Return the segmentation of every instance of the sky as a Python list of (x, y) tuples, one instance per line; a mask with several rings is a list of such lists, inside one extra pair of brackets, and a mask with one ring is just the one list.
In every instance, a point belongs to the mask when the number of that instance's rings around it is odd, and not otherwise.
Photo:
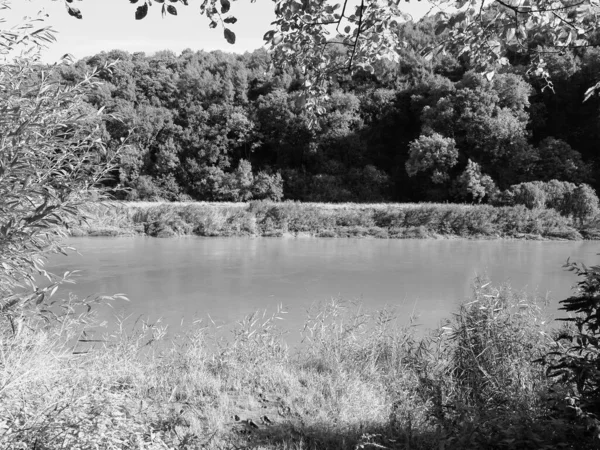
[[(209, 29), (207, 19), (199, 13), (200, 0), (189, 0), (189, 7), (177, 2), (178, 15), (162, 17), (160, 11), (161, 4), (155, 3), (151, 6), (147, 17), (139, 22), (134, 19), (135, 9), (141, 2), (136, 5), (126, 0), (76, 0), (71, 4), (81, 10), (84, 19), (78, 20), (68, 14), (63, 0), (12, 0), (10, 11), (0, 11), (6, 22), (3, 28), (27, 16), (36, 16), (40, 10), (48, 15), (44, 22), (57, 31), (57, 41), (44, 51), (42, 58), (45, 62), (56, 62), (68, 52), (76, 59), (114, 49), (122, 49), (130, 52), (143, 51), (150, 54), (159, 50), (169, 49), (178, 54), (187, 47), (193, 50), (220, 50), (239, 53), (256, 49), (263, 45), (262, 37), (274, 19), (275, 2), (268, 0), (239, 0), (232, 3), (231, 12), (239, 21), (230, 27), (237, 35), (236, 43), (232, 46), (225, 41), (222, 28)], [(426, 1), (401, 2), (402, 9), (417, 19), (426, 13), (432, 6)]]

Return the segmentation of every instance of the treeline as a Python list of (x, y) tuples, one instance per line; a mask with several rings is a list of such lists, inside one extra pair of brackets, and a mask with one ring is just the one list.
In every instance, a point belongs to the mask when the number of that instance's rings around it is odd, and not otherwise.
[(87, 99), (91, 107), (111, 113), (104, 125), (105, 140), (114, 148), (124, 140), (129, 146), (121, 155), (112, 186), (118, 198), (130, 200), (179, 200), (244, 201), (256, 199), (332, 202), (431, 201), (501, 202), (504, 191), (519, 183), (554, 180), (597, 187), (597, 150), (600, 146), (599, 101), (593, 98), (582, 104), (585, 90), (595, 82), (600, 69), (600, 49), (593, 48), (547, 54), (545, 61), (552, 78), (554, 93), (543, 80), (530, 76), (517, 58), (502, 71), (489, 78), (466, 69), (466, 62), (444, 55), (426, 61), (414, 50), (435, 41), (432, 23), (407, 24), (403, 31), (407, 45), (399, 64), (379, 67), (374, 74), (340, 75), (315, 116), (300, 94), (304, 80), (299, 69), (273, 69), (264, 49), (242, 55), (185, 51), (180, 56), (166, 50), (152, 55), (119, 51), (105, 52), (59, 68), (60, 77), (69, 83), (80, 79), (88, 69), (119, 60), (111, 69), (100, 72), (105, 84)]

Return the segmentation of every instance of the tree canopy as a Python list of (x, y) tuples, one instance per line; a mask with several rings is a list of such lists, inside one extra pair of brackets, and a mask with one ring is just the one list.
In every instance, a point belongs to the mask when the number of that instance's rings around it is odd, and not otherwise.
[[(597, 80), (599, 58), (592, 27), (585, 30), (586, 44), (549, 39), (540, 29), (554, 30), (553, 26), (540, 18), (542, 3), (527, 13), (533, 4), (483, 3), (436, 4), (437, 11), (417, 22), (407, 21), (396, 5), (383, 12), (381, 2), (326, 4), (283, 2), (276, 3), (277, 20), (265, 36), (273, 51), (260, 50), (246, 55), (184, 51), (180, 56), (166, 50), (152, 56), (116, 51), (90, 56), (75, 64), (58, 66), (61, 82), (77, 83), (85, 72), (119, 60), (118, 64), (99, 74), (105, 84), (86, 97), (90, 107), (111, 113), (103, 122), (105, 140), (112, 149), (127, 139), (112, 186), (117, 194), (129, 198), (199, 199), (206, 200), (292, 199), (318, 201), (444, 201), (448, 200), (491, 201), (502, 191), (520, 183), (558, 181), (595, 184), (598, 101), (581, 102)], [(497, 59), (486, 59), (472, 49), (476, 41), (456, 52), (456, 43), (485, 24), (496, 24), (494, 34), (530, 18), (538, 28), (525, 28), (520, 47), (510, 46), (512, 32), (504, 32)], [(131, 1), (137, 20), (154, 13), (175, 14), (192, 13), (193, 1)], [(201, 12), (219, 26), (235, 28), (234, 4), (205, 2)], [(582, 4), (564, 4), (549, 15), (579, 20), (573, 10)], [(478, 36), (477, 51), (489, 45), (491, 29)], [(70, 15), (83, 18), (73, 1), (65, 1)], [(512, 14), (512, 22), (497, 22), (502, 15)], [(477, 16), (468, 12), (478, 5)], [(46, 35), (29, 33), (33, 39)], [(550, 81), (555, 93), (547, 91)]]
[[(103, 52), (69, 65), (59, 65), (57, 75), (66, 83), (76, 83), (88, 70), (118, 61), (111, 69), (99, 73), (104, 84), (86, 99), (92, 108), (110, 113), (104, 122), (105, 139), (109, 147), (118, 147), (125, 138), (129, 146), (122, 151), (112, 187), (126, 189), (115, 193), (130, 199), (211, 200), (290, 199), (308, 201), (490, 201), (500, 191), (523, 182), (559, 180), (569, 183), (595, 183), (596, 149), (600, 139), (596, 126), (598, 100), (580, 104), (585, 87), (593, 80), (597, 49), (572, 51), (553, 61), (556, 93), (543, 91), (544, 83), (528, 75), (521, 65), (509, 65), (491, 80), (455, 58), (438, 55), (430, 61), (409, 49), (402, 54), (404, 62), (390, 67), (387, 76), (360, 72), (331, 80), (317, 118), (299, 102), (298, 92), (302, 91), (304, 76), (296, 67), (275, 68), (265, 49), (242, 55), (186, 51), (179, 55), (166, 51), (150, 55), (117, 51)], [(436, 36), (431, 26), (410, 24), (403, 25), (405, 39), (435, 42)], [(577, 63), (570, 73), (560, 69), (571, 62)]]
[[(552, 87), (549, 75), (547, 57), (561, 51), (597, 46), (597, 16), (600, 11), (600, 3), (596, 0), (434, 0), (429, 14), (433, 19), (436, 35), (443, 36), (431, 45), (423, 45), (417, 50), (428, 59), (440, 53), (464, 58), (473, 69), (485, 73), (491, 78), (496, 71), (509, 63), (509, 58), (517, 54), (526, 58), (535, 74), (545, 79), (548, 87)], [(400, 31), (402, 23), (410, 19), (396, 0), (345, 0), (340, 2), (313, 0), (280, 0), (275, 2), (275, 19), (272, 29), (265, 30), (264, 39), (272, 52), (273, 60), (280, 65), (289, 65), (299, 69), (304, 76), (305, 88), (315, 90), (323, 89), (322, 83), (341, 70), (353, 71), (362, 70), (372, 73), (380, 67), (382, 60), (397, 63), (408, 43)], [(238, 19), (235, 15), (235, 5), (228, 0), (130, 0), (133, 18), (140, 20), (153, 13), (176, 15), (180, 13), (198, 14), (208, 19), (210, 28), (222, 27), (224, 38), (233, 45), (236, 41), (235, 26)], [(68, 14), (78, 19), (83, 15), (71, 0), (65, 0)], [(594, 93), (593, 86), (586, 95)]]

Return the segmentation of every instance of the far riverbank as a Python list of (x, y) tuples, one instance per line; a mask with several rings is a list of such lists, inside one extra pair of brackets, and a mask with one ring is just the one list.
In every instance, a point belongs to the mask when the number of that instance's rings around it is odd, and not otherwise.
[(402, 239), (407, 238), (460, 238), (493, 239), (497, 238), (571, 240), (600, 239), (600, 230), (596, 225), (576, 223), (572, 218), (562, 216), (553, 209), (529, 209), (523, 206), (497, 207), (486, 205), (446, 204), (423, 203), (417, 204), (339, 204), (257, 201), (246, 203), (216, 203), (200, 202), (178, 203), (127, 202), (93, 203), (88, 206), (89, 216), (86, 222), (72, 226), (71, 231), (72, 236), (111, 236), (144, 235), (155, 237), (200, 236), (299, 237), (297, 236), (353, 238), (362, 237)]

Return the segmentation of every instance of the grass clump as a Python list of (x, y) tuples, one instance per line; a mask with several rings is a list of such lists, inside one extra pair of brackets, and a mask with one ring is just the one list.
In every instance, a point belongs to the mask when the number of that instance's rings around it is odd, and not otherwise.
[(167, 237), (188, 235), (207, 236), (292, 236), (307, 235), (321, 237), (427, 238), (445, 237), (484, 238), (562, 239), (575, 240), (582, 239), (582, 235), (591, 240), (599, 233), (592, 222), (583, 224), (570, 217), (564, 217), (553, 209), (538, 208), (530, 209), (522, 205), (497, 207), (488, 205), (444, 204), (327, 204), (288, 202), (255, 201), (247, 203), (180, 203), (120, 202), (108, 204), (93, 204), (89, 206), (90, 218), (86, 224), (74, 228), (73, 235), (88, 235), (144, 234), (157, 237)]
[(249, 448), (340, 449), (373, 448), (405, 449), (546, 448), (592, 448), (593, 440), (553, 409), (551, 400), (563, 393), (546, 378), (543, 365), (532, 362), (553, 348), (552, 331), (544, 315), (543, 305), (506, 287), (496, 288), (477, 280), (472, 298), (460, 306), (455, 316), (426, 336), (388, 310), (372, 312), (350, 303), (333, 300), (309, 310), (299, 345), (289, 349), (277, 324), (284, 311), (272, 315), (254, 314), (241, 320), (227, 339), (211, 325), (199, 323), (172, 337), (160, 323), (139, 322), (129, 328), (121, 326), (101, 338), (92, 335), (88, 326), (93, 317), (71, 315), (42, 326), (32, 315), (16, 335), (4, 326), (0, 346), (0, 447), (5, 448), (122, 448)]

